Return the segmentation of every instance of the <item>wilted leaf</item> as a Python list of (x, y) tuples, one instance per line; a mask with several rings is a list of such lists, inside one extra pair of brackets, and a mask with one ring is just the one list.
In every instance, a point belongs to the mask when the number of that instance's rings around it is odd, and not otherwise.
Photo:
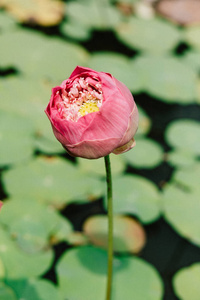
[[(146, 241), (145, 232), (142, 226), (135, 220), (129, 217), (123, 216), (114, 216), (114, 221), (113, 219), (114, 224), (113, 245), (114, 251), (121, 252), (129, 252), (136, 253), (140, 252), (144, 245)], [(108, 243), (108, 217), (104, 215), (97, 215), (87, 218), (83, 225), (83, 229), (90, 242), (95, 245), (107, 249)]]
[(41, 0), (43, 1), (35, 0), (25, 0), (27, 1), (19, 0), (10, 0), (6, 1), (2, 0), (4, 1), (0, 1), (0, 6), (3, 6), (11, 15), (15, 17), (18, 21), (23, 23), (38, 24), (42, 26), (52, 26), (58, 24), (62, 20), (64, 13), (64, 6), (63, 2), (56, 0), (58, 1), (52, 0)]

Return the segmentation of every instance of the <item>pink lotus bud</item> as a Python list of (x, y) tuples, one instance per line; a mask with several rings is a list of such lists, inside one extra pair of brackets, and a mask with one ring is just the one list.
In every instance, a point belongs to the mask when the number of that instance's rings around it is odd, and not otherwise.
[(0, 211), (2, 207), (3, 206), (3, 202), (1, 200), (0, 203)]
[[(138, 124), (138, 110), (131, 93), (125, 85), (116, 79), (110, 73), (98, 72), (91, 69), (77, 66), (69, 78), (62, 82), (61, 86), (58, 86), (52, 89), (52, 93), (50, 101), (45, 111), (51, 123), (55, 136), (71, 156), (93, 159), (103, 157), (111, 153), (119, 154), (128, 151), (135, 145), (134, 136), (137, 130)], [(67, 106), (65, 104), (67, 98)]]

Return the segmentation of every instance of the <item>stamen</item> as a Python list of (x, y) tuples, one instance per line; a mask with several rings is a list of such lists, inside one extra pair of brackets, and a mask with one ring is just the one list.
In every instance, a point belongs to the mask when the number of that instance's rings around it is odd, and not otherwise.
[(81, 114), (81, 116), (87, 115), (86, 114), (99, 111), (99, 106), (98, 108), (97, 102), (87, 101), (89, 102), (87, 102), (81, 106), (80, 111), (79, 109), (79, 113)]
[(89, 113), (93, 113), (99, 111), (103, 101), (102, 87), (101, 84), (97, 78), (86, 77), (86, 78), (82, 77), (80, 78), (76, 78), (70, 88), (63, 88), (60, 92), (60, 99), (57, 104), (57, 110), (59, 114), (62, 119), (70, 120), (76, 122), (82, 117)]

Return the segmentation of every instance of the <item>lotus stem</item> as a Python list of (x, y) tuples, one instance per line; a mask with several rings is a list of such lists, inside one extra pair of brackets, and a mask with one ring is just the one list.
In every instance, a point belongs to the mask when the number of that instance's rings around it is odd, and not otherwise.
[(106, 300), (111, 300), (112, 284), (113, 263), (113, 214), (112, 195), (112, 184), (111, 167), (109, 155), (108, 155), (104, 157), (105, 163), (106, 172), (107, 190), (107, 200), (108, 220), (108, 260), (107, 279), (107, 283)]

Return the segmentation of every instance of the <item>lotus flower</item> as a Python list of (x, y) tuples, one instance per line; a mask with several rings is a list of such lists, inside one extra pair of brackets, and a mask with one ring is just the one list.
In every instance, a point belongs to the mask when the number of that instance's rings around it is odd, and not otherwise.
[(61, 85), (52, 89), (52, 94), (48, 105), (45, 111), (51, 123), (55, 137), (56, 137), (70, 155), (77, 157), (92, 159), (103, 157), (111, 153), (119, 154), (130, 150), (135, 144), (134, 136), (137, 130), (138, 124), (138, 110), (131, 93), (123, 83), (114, 78), (111, 74), (102, 72), (97, 72), (91, 69), (77, 66), (71, 75), (67, 80), (63, 81)]

